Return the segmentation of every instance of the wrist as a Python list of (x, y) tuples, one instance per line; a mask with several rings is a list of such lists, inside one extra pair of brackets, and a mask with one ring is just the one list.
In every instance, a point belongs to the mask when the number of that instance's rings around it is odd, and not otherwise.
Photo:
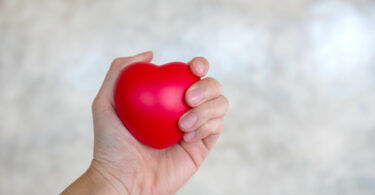
[(66, 189), (62, 193), (62, 195), (77, 194), (81, 194), (83, 195), (88, 194), (93, 195), (97, 194), (122, 195), (128, 195), (130, 194), (123, 184), (114, 177), (107, 173), (100, 167), (99, 163), (93, 160), (90, 166), (87, 171)]

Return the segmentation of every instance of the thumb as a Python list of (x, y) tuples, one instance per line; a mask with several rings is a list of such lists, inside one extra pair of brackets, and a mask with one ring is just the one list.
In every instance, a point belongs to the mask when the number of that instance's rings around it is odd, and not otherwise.
[(113, 94), (114, 86), (116, 82), (117, 78), (121, 72), (122, 69), (128, 65), (129, 65), (135, 62), (149, 62), (152, 60), (153, 56), (153, 52), (152, 51), (148, 51), (129, 57), (124, 57), (116, 58), (112, 63), (110, 68), (107, 73), (100, 90), (99, 91), (94, 101), (93, 106), (93, 111), (95, 107), (99, 107), (100, 109), (98, 110), (106, 109), (106, 107), (112, 107), (113, 103)]

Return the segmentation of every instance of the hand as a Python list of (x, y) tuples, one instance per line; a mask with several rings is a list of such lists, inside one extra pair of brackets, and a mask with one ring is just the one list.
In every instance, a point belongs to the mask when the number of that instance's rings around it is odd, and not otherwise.
[[(150, 62), (153, 57), (153, 52), (145, 52), (132, 57), (119, 58), (113, 61), (100, 90), (93, 103), (92, 107), (94, 126), (94, 157), (88, 170), (62, 193), (65, 194), (173, 194), (186, 183), (189, 178), (196, 172), (221, 134), (224, 122), (223, 117), (228, 108), (228, 101), (221, 93), (221, 86), (215, 79), (211, 78), (202, 79), (191, 86), (185, 94), (185, 100), (192, 108), (179, 119), (179, 127), (184, 133), (183, 140), (172, 146), (162, 150), (157, 150), (144, 145), (136, 140), (127, 130), (118, 117), (114, 108), (113, 97), (114, 85), (119, 74), (124, 67), (136, 61)], [(201, 57), (196, 57), (188, 63), (193, 74), (200, 77), (205, 76), (209, 68), (207, 60)]]

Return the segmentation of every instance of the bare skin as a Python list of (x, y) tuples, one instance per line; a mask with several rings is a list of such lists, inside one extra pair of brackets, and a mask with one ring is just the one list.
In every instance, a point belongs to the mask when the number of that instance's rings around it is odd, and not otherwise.
[[(180, 118), (179, 125), (184, 134), (183, 140), (172, 146), (162, 150), (153, 149), (137, 141), (126, 129), (118, 117), (114, 108), (113, 91), (116, 80), (122, 69), (133, 62), (139, 61), (150, 62), (153, 57), (153, 52), (145, 52), (131, 57), (118, 58), (114, 60), (92, 105), (92, 109), (94, 125), (94, 153), (92, 163), (85, 173), (62, 192), (62, 195), (77, 194), (156, 194), (167, 195), (176, 193), (198, 169), (221, 134), (224, 122), (223, 118), (228, 108), (228, 101), (221, 93), (221, 86), (214, 78), (205, 78), (192, 85), (185, 94), (185, 100), (192, 108)], [(209, 68), (209, 63), (205, 58), (195, 57), (188, 64), (192, 73), (200, 77), (206, 76)]]

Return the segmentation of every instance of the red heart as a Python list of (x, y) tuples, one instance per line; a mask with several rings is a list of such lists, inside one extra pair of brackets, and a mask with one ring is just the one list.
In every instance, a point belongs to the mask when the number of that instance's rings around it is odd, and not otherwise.
[(187, 64), (180, 62), (174, 62), (159, 66), (150, 63), (142, 62), (136, 62), (123, 69), (117, 81), (114, 92), (114, 101), (117, 113), (119, 117), (125, 126), (134, 137), (144, 144), (157, 149), (162, 149), (177, 143), (182, 137), (182, 133), (178, 126), (178, 121), (181, 115), (189, 110), (189, 106), (185, 103), (184, 98), (185, 91), (195, 82), (201, 79), (191, 73)]

